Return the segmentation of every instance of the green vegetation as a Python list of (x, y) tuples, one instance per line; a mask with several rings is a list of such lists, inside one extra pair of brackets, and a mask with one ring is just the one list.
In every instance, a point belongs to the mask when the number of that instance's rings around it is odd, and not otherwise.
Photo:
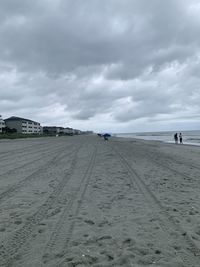
[(12, 139), (27, 138), (33, 138), (44, 137), (48, 135), (31, 134), (27, 134), (13, 133), (12, 133), (4, 133), (0, 134), (0, 139)]
[[(28, 138), (33, 138), (48, 137), (54, 137), (57, 135), (55, 134), (26, 134), (18, 133), (14, 132), (16, 133), (0, 133), (0, 139), (13, 139)], [(59, 136), (72, 136), (72, 134), (59, 134)]]

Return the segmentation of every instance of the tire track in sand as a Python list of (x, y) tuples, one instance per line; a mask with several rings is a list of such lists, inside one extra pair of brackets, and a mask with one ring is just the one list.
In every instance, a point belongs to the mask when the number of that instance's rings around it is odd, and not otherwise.
[[(38, 143), (27, 146), (25, 146), (15, 149), (4, 152), (2, 150), (1, 154), (0, 159), (1, 162), (7, 160), (11, 160), (12, 158), (10, 157), (15, 157), (20, 155), (21, 156), (25, 156), (29, 154), (30, 154), (30, 149), (33, 147), (35, 151), (36, 154), (38, 150), (38, 146), (40, 148), (42, 145), (42, 149), (47, 147), (48, 150), (49, 148), (49, 143), (44, 142), (46, 143), (40, 142), (42, 143)], [(31, 153), (33, 153), (35, 152), (31, 150)]]
[(24, 246), (25, 246), (26, 241), (30, 238), (35, 229), (41, 221), (42, 220), (47, 216), (48, 211), (59, 196), (63, 189), (71, 178), (71, 174), (73, 168), (75, 168), (76, 164), (78, 151), (80, 150), (81, 146), (79, 146), (75, 151), (75, 152), (71, 167), (69, 171), (67, 171), (65, 175), (58, 185), (54, 188), (53, 192), (49, 195), (47, 199), (39, 208), (33, 215), (28, 218), (27, 219), (24, 225), (18, 230), (8, 237), (8, 239), (4, 240), (0, 246), (0, 266), (4, 267), (11, 266), (12, 266), (13, 261), (18, 254), (19, 250)]
[[(14, 167), (14, 168), (9, 170), (5, 172), (0, 174), (0, 177), (5, 176), (3, 175), (11, 174), (17, 170), (22, 168), (28, 165), (38, 161), (42, 159), (44, 156), (45, 155), (51, 153), (55, 153), (64, 146), (58, 146), (60, 147), (56, 147), (58, 148), (52, 151), (49, 151), (49, 149), (45, 149), (47, 150), (45, 151), (42, 149), (38, 151), (37, 151), (33, 154), (37, 154), (36, 155), (41, 152), (43, 152), (43, 155), (39, 158), (34, 159), (36, 160), (32, 160), (23, 164), (19, 166)], [(11, 165), (11, 163), (9, 163), (3, 166), (4, 167)], [(24, 161), (24, 159), (23, 159), (16, 163), (19, 163)], [(29, 154), (27, 155), (30, 155), (30, 151)], [(21, 158), (21, 155), (20, 156)]]
[[(47, 162), (34, 172), (27, 176), (23, 179), (21, 180), (17, 183), (11, 186), (0, 194), (0, 203), (8, 198), (13, 196), (13, 193), (17, 192), (20, 189), (29, 182), (37, 177), (37, 175), (41, 173), (41, 172), (45, 172), (48, 165), (51, 164), (55, 165), (63, 155), (61, 154), (66, 151), (65, 150), (64, 148), (61, 153), (60, 150), (56, 151), (60, 154), (58, 154), (49, 160)], [(33, 163), (37, 161), (39, 160), (34, 160)], [(41, 156), (40, 160), (42, 158)]]
[[(163, 230), (168, 236), (169, 239), (173, 239), (169, 232), (170, 228), (179, 233), (180, 243), (185, 246), (185, 251), (177, 251), (177, 254), (182, 260), (186, 265), (185, 266), (195, 267), (199, 267), (200, 257), (200, 250), (198, 246), (194, 242), (192, 239), (181, 226), (177, 222), (173, 216), (164, 208), (159, 200), (149, 188), (146, 184), (143, 179), (129, 163), (127, 159), (115, 148), (112, 146), (113, 149), (119, 157), (121, 164), (125, 167), (129, 174), (130, 179), (133, 184), (137, 186), (137, 187), (153, 210), (156, 210), (157, 215), (160, 220), (160, 225)], [(194, 262), (191, 262), (191, 258), (192, 260)]]
[[(92, 155), (87, 168), (81, 179), (79, 184), (73, 193), (60, 217), (60, 218), (44, 250), (43, 260), (43, 264), (52, 264), (48, 261), (53, 261), (52, 266), (60, 266), (65, 259), (63, 261), (63, 257), (68, 249), (68, 246), (72, 236), (75, 224), (75, 219), (79, 213), (81, 208), (82, 202), (90, 181), (92, 173), (95, 163), (97, 150), (96, 146)], [(56, 247), (56, 252), (54, 251)]]
[[(5, 156), (7, 156), (6, 159), (10, 157), (6, 155), (10, 155), (11, 154), (13, 156), (17, 155), (20, 151), (24, 151), (25, 149), (27, 150), (32, 147), (40, 146), (42, 144), (34, 144), (32, 145), (27, 146), (20, 148), (22, 147), (15, 149), (4, 152), (3, 151), (0, 153), (4, 154), (0, 157), (0, 160), (5, 159)], [(27, 154), (27, 152), (26, 152), (22, 154)]]
[[(171, 155), (171, 156), (165, 154), (160, 152), (161, 151), (153, 150), (141, 150), (141, 147), (139, 151), (144, 156), (148, 156), (150, 160), (157, 164), (158, 165), (162, 166), (169, 169), (169, 170), (174, 171), (175, 171), (173, 168), (171, 168), (172, 164), (182, 165), (183, 163), (183, 161), (182, 161)], [(187, 167), (188, 167), (188, 169), (192, 168), (198, 170), (199, 172), (200, 168), (200, 167), (195, 165), (191, 163), (189, 164), (184, 162), (184, 166)], [(176, 171), (177, 173), (187, 178), (189, 177), (186, 174)], [(160, 158), (162, 158), (164, 163), (158, 163), (158, 162)], [(164, 164), (167, 163), (167, 165)], [(155, 156), (152, 156), (153, 155)]]
[[(8, 159), (6, 158), (5, 160), (1, 160), (2, 167), (1, 165), (0, 167), (2, 168), (6, 168), (4, 167), (11, 166), (12, 164), (13, 161), (15, 165), (19, 163), (24, 162), (24, 161), (27, 157), (28, 156), (32, 156), (30, 157), (36, 156), (42, 152), (42, 153), (46, 153), (48, 152), (50, 148), (46, 147), (45, 149), (44, 147), (42, 148), (37, 150), (22, 154), (18, 154), (17, 161), (16, 159), (16, 155), (14, 159)], [(0, 174), (1, 177), (3, 175), (7, 172)], [(6, 161), (6, 163), (3, 162)]]

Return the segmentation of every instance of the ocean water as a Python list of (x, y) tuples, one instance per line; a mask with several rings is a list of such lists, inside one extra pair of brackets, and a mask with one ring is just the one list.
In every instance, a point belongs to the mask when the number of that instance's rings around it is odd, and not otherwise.
[[(139, 139), (148, 140), (161, 141), (170, 143), (174, 142), (174, 134), (177, 132), (179, 135), (179, 132), (178, 131), (168, 131), (164, 132), (150, 132), (132, 133), (118, 133), (114, 135), (118, 137), (131, 138), (135, 138)], [(192, 131), (183, 131), (181, 132), (183, 137), (183, 143), (186, 144), (196, 145), (200, 146), (200, 130), (194, 130)]]

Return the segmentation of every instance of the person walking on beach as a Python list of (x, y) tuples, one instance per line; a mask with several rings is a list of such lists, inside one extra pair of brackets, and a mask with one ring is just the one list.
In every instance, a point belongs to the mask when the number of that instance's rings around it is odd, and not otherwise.
[(178, 134), (176, 132), (174, 135), (175, 144), (179, 143), (178, 142)]
[(182, 132), (181, 134), (180, 132), (179, 137), (180, 144), (183, 144)]

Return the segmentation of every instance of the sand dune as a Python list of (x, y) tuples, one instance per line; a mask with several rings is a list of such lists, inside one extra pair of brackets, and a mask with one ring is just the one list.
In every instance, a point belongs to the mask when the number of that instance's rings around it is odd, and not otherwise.
[(127, 266), (200, 267), (200, 185), (199, 181), (200, 163), (200, 147), (169, 144), (131, 139), (112, 138), (107, 142), (95, 136), (75, 136), (73, 137), (46, 138), (6, 141), (0, 142), (0, 266), (29, 267), (47, 266), (51, 267), (60, 266), (78, 267), (85, 266)]

